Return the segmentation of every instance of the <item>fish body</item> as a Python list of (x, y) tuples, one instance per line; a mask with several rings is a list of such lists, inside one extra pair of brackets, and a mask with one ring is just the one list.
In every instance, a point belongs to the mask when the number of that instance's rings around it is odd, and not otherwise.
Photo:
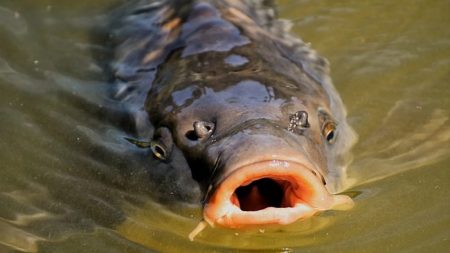
[(355, 135), (346, 120), (345, 108), (328, 75), (328, 63), (300, 39), (289, 34), (289, 22), (276, 19), (274, 7), (269, 1), (199, 1), (175, 1), (140, 1), (130, 3), (112, 35), (115, 52), (112, 68), (116, 83), (115, 98), (127, 104), (136, 117), (136, 128), (138, 132), (150, 124), (154, 129), (150, 147), (156, 159), (168, 164), (184, 161), (202, 192), (203, 217), (209, 225), (236, 228), (274, 224), (287, 224), (342, 205), (351, 205), (352, 201), (348, 196), (334, 194), (340, 191), (340, 181), (345, 178), (345, 156), (354, 141)]

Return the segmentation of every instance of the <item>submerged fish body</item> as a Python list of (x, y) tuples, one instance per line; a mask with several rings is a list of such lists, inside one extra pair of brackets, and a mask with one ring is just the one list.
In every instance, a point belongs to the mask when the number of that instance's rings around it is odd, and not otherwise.
[(233, 228), (274, 224), (286, 224), (341, 205), (352, 205), (352, 200), (344, 195), (336, 195), (345, 176), (346, 153), (354, 141), (355, 136), (345, 119), (345, 109), (328, 76), (328, 64), (302, 41), (288, 33), (289, 22), (276, 19), (273, 7), (266, 1), (141, 1), (130, 3), (112, 35), (115, 49), (115, 60), (112, 67), (116, 80), (115, 98), (124, 102), (135, 114), (137, 132), (144, 131), (148, 120), (155, 129), (149, 146), (156, 158), (167, 164), (185, 162), (202, 191), (204, 219), (210, 224)]

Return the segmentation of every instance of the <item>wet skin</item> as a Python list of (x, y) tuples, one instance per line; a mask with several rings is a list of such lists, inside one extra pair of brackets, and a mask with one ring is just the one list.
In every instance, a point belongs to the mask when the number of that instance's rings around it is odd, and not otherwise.
[[(341, 205), (352, 205), (352, 200), (346, 196), (333, 194), (340, 190), (339, 183), (345, 176), (345, 154), (353, 143), (354, 135), (345, 118), (345, 109), (328, 76), (327, 62), (321, 58), (303, 42), (287, 33), (284, 23), (273, 18), (271, 6), (259, 4), (252, 6), (237, 1), (194, 1), (176, 10), (168, 4), (145, 9), (134, 16), (131, 22), (139, 23), (139, 15), (147, 13), (158, 24), (142, 33), (130, 32), (128, 38), (121, 40), (118, 32), (115, 74), (120, 83), (116, 96), (129, 101), (146, 114), (155, 129), (150, 147), (155, 157), (165, 163), (173, 163), (177, 154), (182, 155), (199, 185), (203, 195), (204, 218), (209, 224), (235, 228), (273, 224), (286, 224)], [(134, 87), (136, 80), (147, 80)]]

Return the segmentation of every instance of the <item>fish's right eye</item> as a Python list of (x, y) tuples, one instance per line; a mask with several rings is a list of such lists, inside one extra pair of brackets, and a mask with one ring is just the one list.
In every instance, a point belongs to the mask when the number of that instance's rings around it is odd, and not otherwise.
[(333, 144), (336, 137), (336, 132), (335, 134), (336, 128), (336, 124), (333, 122), (326, 122), (322, 130), (322, 135), (324, 136), (328, 143)]

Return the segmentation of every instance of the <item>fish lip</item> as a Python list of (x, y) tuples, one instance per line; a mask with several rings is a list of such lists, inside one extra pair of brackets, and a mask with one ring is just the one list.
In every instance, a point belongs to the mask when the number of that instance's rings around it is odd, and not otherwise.
[[(283, 225), (295, 222), (297, 220), (309, 217), (320, 211), (332, 209), (336, 205), (346, 204), (352, 206), (353, 202), (348, 196), (342, 195), (334, 195), (330, 194), (321, 181), (313, 171), (317, 171), (309, 164), (287, 159), (272, 159), (259, 161), (241, 166), (224, 178), (213, 193), (204, 207), (203, 214), (205, 221), (212, 226), (218, 225), (224, 227), (235, 228), (270, 225)], [(288, 186), (284, 188), (283, 202), (288, 201), (288, 207), (267, 207), (263, 209), (255, 211), (242, 211), (232, 200), (233, 195), (238, 187), (244, 186), (262, 178), (268, 178), (278, 180), (283, 180), (289, 182)]]

